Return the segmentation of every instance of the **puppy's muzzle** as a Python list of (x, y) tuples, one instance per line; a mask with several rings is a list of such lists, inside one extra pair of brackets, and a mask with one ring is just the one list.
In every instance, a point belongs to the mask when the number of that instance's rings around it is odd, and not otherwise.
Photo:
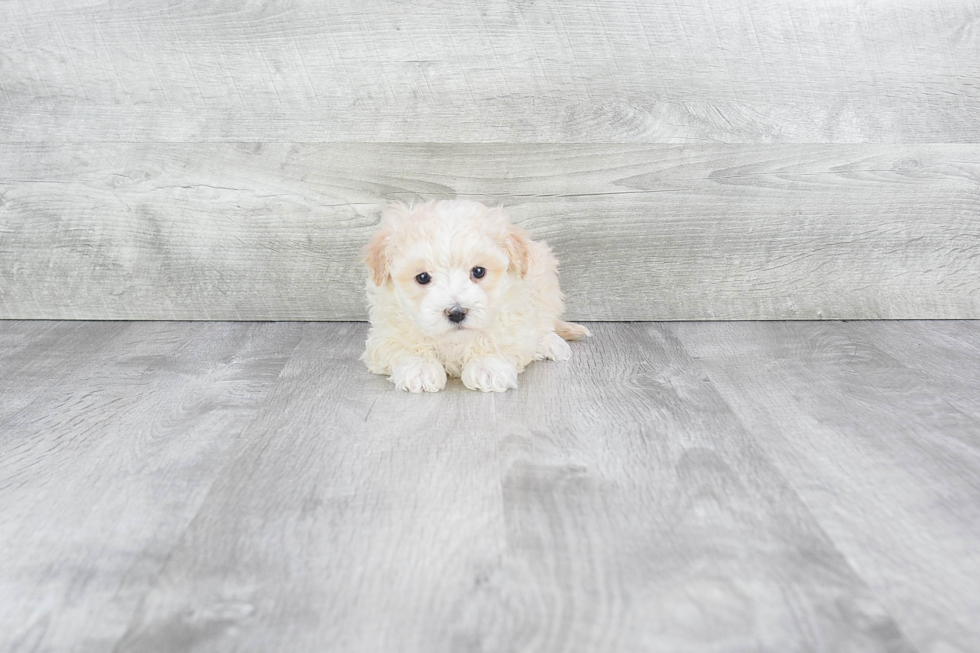
[(449, 321), (459, 325), (465, 318), (468, 310), (457, 305), (445, 311), (445, 313)]

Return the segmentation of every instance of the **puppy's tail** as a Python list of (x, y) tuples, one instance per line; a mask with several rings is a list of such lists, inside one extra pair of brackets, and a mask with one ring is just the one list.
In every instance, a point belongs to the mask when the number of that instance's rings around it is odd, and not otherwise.
[(591, 333), (588, 328), (581, 325), (558, 320), (555, 325), (555, 332), (561, 337), (566, 340), (573, 341), (578, 340), (585, 336), (591, 337)]

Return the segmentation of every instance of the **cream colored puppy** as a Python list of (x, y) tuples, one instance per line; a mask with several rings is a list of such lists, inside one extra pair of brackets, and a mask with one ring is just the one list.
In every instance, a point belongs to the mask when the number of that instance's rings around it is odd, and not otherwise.
[(445, 200), (411, 207), (394, 203), (383, 215), (380, 228), (364, 251), (369, 273), (367, 293), (371, 326), (362, 358), (372, 373), (387, 375), (399, 390), (437, 392), (445, 387), (447, 376), (460, 377), (466, 388), (500, 392), (517, 387), (517, 376), (532, 360), (567, 360), (572, 353), (565, 340), (576, 340), (591, 333), (583, 326), (560, 321), (565, 306), (558, 279), (557, 261), (545, 243), (532, 241), (525, 231), (511, 224), (502, 209), (487, 207), (475, 201)]

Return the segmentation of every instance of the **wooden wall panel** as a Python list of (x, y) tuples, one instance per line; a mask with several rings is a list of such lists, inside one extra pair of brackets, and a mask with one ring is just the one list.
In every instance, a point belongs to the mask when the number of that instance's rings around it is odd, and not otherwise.
[(971, 0), (828, 0), (823, 2), (716, 0), (705, 2), (603, 0), (596, 2), (491, 2), (288, 0), (210, 2), (6, 0), (0, 4), (0, 142), (130, 141), (441, 142), (880, 143), (977, 142), (980, 137), (980, 4)]
[(26, 143), (0, 148), (0, 318), (309, 320), (364, 318), (359, 252), (386, 201), (462, 196), (506, 205), (517, 222), (553, 245), (561, 260), (570, 316), (577, 319), (632, 320), (870, 318), (980, 318), (980, 145), (691, 145), (183, 144), (105, 143), (58, 145)]

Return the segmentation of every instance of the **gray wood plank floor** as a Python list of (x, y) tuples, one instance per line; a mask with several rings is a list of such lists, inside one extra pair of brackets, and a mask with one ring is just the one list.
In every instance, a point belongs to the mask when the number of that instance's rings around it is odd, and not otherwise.
[(980, 651), (980, 346), (980, 322), (598, 323), (567, 364), (535, 363), (521, 378), (521, 389), (502, 395), (473, 394), (454, 381), (443, 394), (401, 395), (357, 361), (367, 328), (362, 323), (0, 322), (0, 651), (292, 651), (612, 651)]

